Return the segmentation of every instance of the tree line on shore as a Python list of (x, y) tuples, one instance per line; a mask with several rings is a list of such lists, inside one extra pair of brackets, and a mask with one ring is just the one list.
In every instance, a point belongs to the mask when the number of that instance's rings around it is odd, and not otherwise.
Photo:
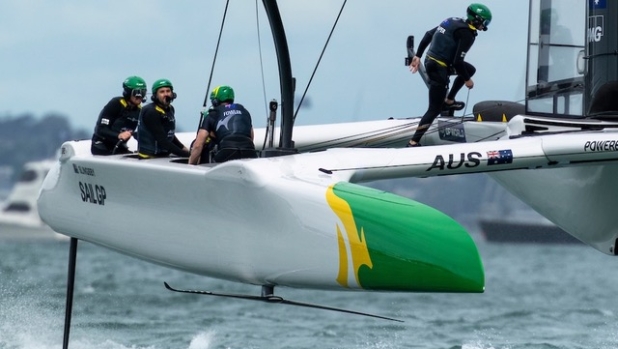
[(91, 137), (91, 133), (83, 129), (74, 129), (66, 116), (55, 113), (50, 113), (38, 118), (31, 114), (11, 115), (0, 116), (0, 167), (10, 167), (12, 171), (11, 183), (13, 183), (20, 174), (24, 162), (53, 158), (63, 142), (75, 139), (87, 139)]

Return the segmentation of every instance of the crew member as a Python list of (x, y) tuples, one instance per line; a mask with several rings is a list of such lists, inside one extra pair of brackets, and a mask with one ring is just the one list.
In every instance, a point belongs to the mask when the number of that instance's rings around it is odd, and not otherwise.
[(208, 112), (208, 115), (202, 119), (195, 142), (191, 150), (191, 155), (189, 159), (189, 164), (195, 164), (208, 162), (208, 153), (203, 151), (205, 146), (209, 147), (209, 142), (213, 142), (217, 145), (217, 150), (214, 155), (214, 162), (224, 162), (230, 160), (244, 158), (256, 158), (257, 156), (253, 142), (254, 136), (251, 115), (240, 103), (234, 103), (234, 92), (232, 88), (228, 86), (217, 86), (211, 93), (210, 97), (212, 105)]
[(91, 153), (94, 155), (102, 155), (125, 154), (130, 152), (125, 144), (132, 136), (137, 125), (142, 102), (144, 102), (147, 90), (147, 86), (144, 80), (138, 76), (130, 76), (122, 82), (123, 91), (122, 96), (112, 98), (104, 107), (99, 114), (92, 138), (91, 147)]
[[(467, 9), (467, 19), (452, 17), (445, 20), (438, 26), (426, 32), (410, 65), (410, 71), (417, 73), (421, 57), (428, 45), (431, 45), (426, 55), (424, 63), (429, 80), (429, 107), (421, 119), (415, 133), (407, 146), (411, 147), (420, 146), (420, 140), (436, 117), (444, 110), (462, 110), (465, 103), (455, 101), (455, 96), (464, 85), (469, 89), (473, 88), (474, 84), (472, 77), (477, 69), (469, 63), (464, 61), (465, 56), (473, 44), (477, 35), (478, 30), (486, 31), (492, 17), (490, 10), (484, 5), (476, 3), (470, 5)], [(450, 81), (448, 76), (457, 74), (457, 76), (449, 93), (448, 89)]]
[(151, 98), (152, 102), (143, 107), (142, 111), (139, 116), (138, 133), (138, 154), (141, 159), (146, 159), (156, 157), (165, 157), (173, 154), (182, 157), (186, 157), (190, 156), (188, 148), (179, 141), (175, 134), (176, 125), (175, 120), (175, 110), (171, 103), (177, 96), (173, 89), (172, 83), (166, 79), (159, 79), (153, 83)]

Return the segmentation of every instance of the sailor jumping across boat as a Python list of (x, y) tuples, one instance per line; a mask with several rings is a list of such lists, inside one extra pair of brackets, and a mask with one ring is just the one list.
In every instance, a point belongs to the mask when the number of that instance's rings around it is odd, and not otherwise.
[[(467, 15), (466, 19), (455, 17), (446, 18), (439, 26), (427, 31), (419, 45), (417, 53), (412, 59), (409, 66), (412, 73), (416, 73), (419, 68), (420, 60), (427, 46), (431, 44), (426, 56), (424, 64), (429, 80), (429, 105), (407, 147), (415, 147), (420, 146), (420, 140), (437, 116), (443, 111), (460, 110), (464, 108), (464, 103), (455, 100), (456, 95), (464, 85), (469, 89), (473, 88), (474, 84), (472, 77), (476, 71), (475, 67), (469, 63), (464, 61), (466, 54), (473, 44), (478, 30), (486, 31), (492, 17), (491, 11), (484, 5), (474, 3), (467, 8)], [(450, 92), (448, 92), (450, 75), (457, 75)]]

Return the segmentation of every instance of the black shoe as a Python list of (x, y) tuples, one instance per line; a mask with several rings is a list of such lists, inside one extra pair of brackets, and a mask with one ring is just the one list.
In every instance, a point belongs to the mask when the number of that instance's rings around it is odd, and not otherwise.
[(406, 146), (407, 147), (421, 147), (421, 144), (417, 142), (418, 143), (411, 144), (413, 143), (408, 142)]
[(456, 111), (461, 110), (465, 107), (465, 102), (455, 101), (451, 104), (443, 103), (443, 105), (442, 110), (445, 111), (452, 110)]

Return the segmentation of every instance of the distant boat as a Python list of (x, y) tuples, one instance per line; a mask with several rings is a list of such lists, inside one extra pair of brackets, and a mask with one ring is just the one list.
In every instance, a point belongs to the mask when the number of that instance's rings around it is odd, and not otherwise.
[[(527, 219), (517, 215), (507, 218), (492, 219), (487, 217), (479, 219), (478, 225), (485, 240), (489, 242), (502, 243), (580, 243), (580, 241), (543, 217), (529, 214)], [(530, 209), (533, 214), (535, 212)]]
[(485, 208), (480, 214), (477, 222), (483, 237), (487, 242), (504, 243), (580, 243), (580, 241), (544, 217), (500, 187), (495, 181), (488, 181), (485, 190), (482, 201)]
[(47, 173), (54, 163), (54, 160), (43, 160), (24, 163), (20, 177), (14, 186), (7, 198), (3, 203), (0, 213), (0, 239), (20, 239), (43, 238), (52, 238), (67, 239), (63, 235), (55, 233), (50, 227), (41, 220), (38, 212), (36, 203), (39, 191)]

